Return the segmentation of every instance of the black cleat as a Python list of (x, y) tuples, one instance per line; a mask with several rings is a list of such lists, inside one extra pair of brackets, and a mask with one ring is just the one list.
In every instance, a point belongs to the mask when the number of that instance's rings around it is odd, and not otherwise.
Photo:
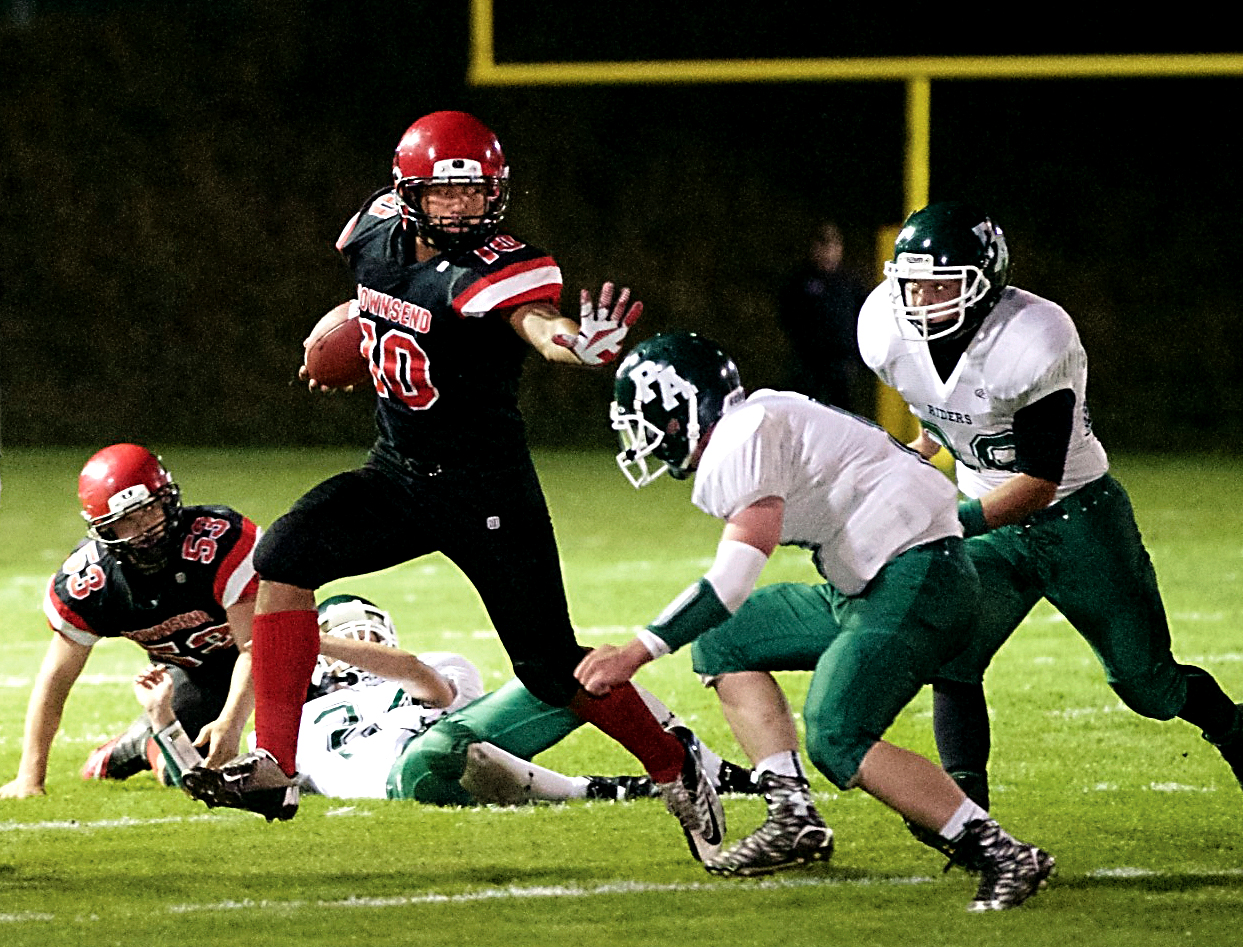
[(151, 768), (146, 752), (148, 743), (152, 737), (152, 732), (145, 716), (133, 724), (122, 734), (108, 741), (92, 751), (80, 772), (81, 778), (85, 780), (123, 780)]
[(717, 785), (718, 793), (728, 794), (763, 795), (753, 770), (722, 759), (718, 772)]
[(188, 794), (211, 807), (225, 807), (246, 810), (262, 815), (269, 821), (292, 819), (297, 812), (300, 795), (300, 783), (297, 776), (289, 777), (282, 770), (272, 755), (267, 750), (259, 749), (236, 758), (217, 770), (199, 766), (186, 771), (182, 777), (183, 787)]
[(716, 853), (723, 839), (725, 828), (725, 816), (719, 797), (704, 768), (700, 754), (698, 740), (689, 729), (679, 726), (669, 729), (682, 743), (685, 750), (685, 758), (680, 776), (671, 782), (655, 784), (669, 811), (675, 815), (681, 824), (693, 857), (702, 861)]
[(648, 776), (623, 776), (590, 776), (586, 794), (586, 799), (618, 801), (626, 801), (643, 798), (660, 798), (661, 792)]

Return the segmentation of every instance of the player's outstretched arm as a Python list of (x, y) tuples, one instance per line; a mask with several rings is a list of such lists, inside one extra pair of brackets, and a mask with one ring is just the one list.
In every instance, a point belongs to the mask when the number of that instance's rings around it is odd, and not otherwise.
[(35, 795), (44, 795), (48, 760), (51, 744), (60, 724), (68, 694), (82, 671), (91, 649), (54, 633), (28, 702), (23, 741), (22, 754), (16, 778), (0, 787), (0, 798), (23, 798)]
[(688, 643), (726, 619), (738, 609), (753, 589), (760, 572), (779, 542), (784, 513), (784, 499), (774, 496), (759, 499), (728, 518), (712, 567), (704, 576), (671, 602), (654, 622), (623, 646), (602, 645), (589, 652), (577, 666), (575, 676), (588, 693), (601, 697), (617, 686), (630, 680), (643, 665)]
[(624, 287), (615, 295), (615, 286), (611, 281), (602, 284), (597, 303), (586, 289), (580, 291), (580, 318), (578, 322), (563, 316), (546, 303), (535, 303), (517, 310), (511, 320), (516, 331), (547, 360), (593, 367), (609, 364), (617, 358), (630, 328), (642, 314), (643, 303), (636, 300), (632, 302), (629, 288)]

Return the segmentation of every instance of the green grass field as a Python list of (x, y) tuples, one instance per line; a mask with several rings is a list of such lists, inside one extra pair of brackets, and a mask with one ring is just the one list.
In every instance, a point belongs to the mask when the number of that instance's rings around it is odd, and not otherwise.
[[(137, 716), (128, 680), (145, 662), (137, 646), (115, 641), (99, 644), (71, 698), (52, 754), (47, 797), (0, 801), (0, 944), (349, 944), (576, 945), (919, 945), (1221, 945), (1235, 943), (1243, 916), (1243, 794), (1220, 758), (1188, 724), (1147, 721), (1125, 711), (1107, 686), (1088, 648), (1054, 611), (1041, 606), (1002, 650), (987, 679), (994, 719), (994, 812), (1008, 828), (1057, 854), (1060, 872), (1043, 894), (1018, 910), (984, 917), (965, 913), (974, 881), (908, 837), (899, 818), (860, 792), (839, 794), (820, 776), (813, 781), (822, 810), (837, 832), (838, 850), (831, 864), (762, 880), (713, 879), (689, 858), (677, 824), (656, 800), (511, 809), (441, 810), (400, 802), (307, 799), (293, 822), (270, 824), (245, 812), (212, 811), (143, 775), (122, 784), (84, 784), (76, 773), (90, 750)], [(712, 557), (720, 526), (690, 506), (688, 485), (662, 481), (637, 493), (604, 454), (543, 453), (537, 456), (558, 530), (573, 615), (585, 643), (620, 642), (700, 573)], [(1115, 472), (1128, 487), (1161, 579), (1179, 658), (1209, 668), (1236, 697), (1243, 700), (1243, 460), (1115, 458)], [(0, 463), (0, 615), (5, 667), (0, 673), (0, 783), (16, 773), (26, 701), (49, 635), (39, 604), (45, 582), (82, 532), (75, 497), (77, 471), (91, 450), (10, 451)], [(506, 680), (509, 668), (472, 590), (443, 558), (429, 558), (332, 587), (361, 593), (393, 611), (405, 647), (462, 651), (480, 665), (490, 686)], [(163, 454), (189, 502), (227, 502), (266, 524), (307, 486), (358, 461), (360, 452), (221, 452), (165, 448)], [(638, 677), (728, 757), (739, 754), (719, 713), (681, 653), (645, 668)], [(539, 760), (571, 773), (637, 771), (625, 752), (586, 727)], [(933, 752), (927, 692), (899, 720), (890, 737), (902, 746)], [(803, 553), (782, 549), (761, 580), (814, 578)], [(759, 824), (762, 803), (733, 797), (726, 806), (734, 837)], [(792, 704), (800, 706), (806, 677), (787, 675)]]

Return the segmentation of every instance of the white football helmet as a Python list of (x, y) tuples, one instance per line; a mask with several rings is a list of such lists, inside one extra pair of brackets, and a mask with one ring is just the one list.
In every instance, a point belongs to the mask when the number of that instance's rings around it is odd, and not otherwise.
[[(320, 631), (337, 637), (376, 642), (392, 648), (398, 647), (397, 632), (389, 614), (362, 597), (342, 594), (325, 599), (318, 607), (318, 618)], [(317, 657), (316, 666), (312, 674), (312, 688), (317, 691), (330, 691), (337, 688), (378, 681), (377, 675), (339, 660), (332, 660), (321, 654)]]

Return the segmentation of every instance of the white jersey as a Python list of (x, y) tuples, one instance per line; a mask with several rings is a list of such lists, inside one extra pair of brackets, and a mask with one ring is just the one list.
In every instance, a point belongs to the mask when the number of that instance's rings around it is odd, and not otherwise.
[(1014, 452), (1013, 424), (1015, 412), (1059, 390), (1071, 389), (1075, 396), (1074, 423), (1057, 501), (1104, 474), (1109, 467), (1105, 450), (1092, 431), (1086, 404), (1087, 358), (1072, 320), (1059, 305), (1018, 288), (1007, 288), (975, 334), (948, 380), (943, 382), (932, 361), (926, 341), (902, 339), (890, 302), (888, 285), (883, 283), (871, 293), (860, 312), (858, 328), (860, 354), (881, 380), (898, 391), (930, 435), (955, 455), (959, 488), (967, 497), (978, 498), (1013, 476)]
[(724, 519), (768, 495), (782, 497), (785, 506), (780, 543), (809, 549), (822, 576), (844, 594), (857, 595), (884, 565), (909, 548), (949, 536), (961, 536), (954, 486), (945, 476), (874, 424), (837, 409), (823, 406), (797, 393), (759, 390), (723, 417), (714, 428), (695, 475), (692, 501), (710, 515)]
[(444, 652), (422, 654), (418, 658), (436, 670), (453, 684), (457, 696), (447, 708), (430, 708), (412, 699), (399, 681), (379, 680), (340, 689), (305, 703), (297, 743), (297, 769), (315, 791), (327, 796), (343, 798), (385, 798), (388, 772), (411, 738), (431, 726), (436, 720), (482, 696), (484, 689), (479, 671), (465, 656)]

